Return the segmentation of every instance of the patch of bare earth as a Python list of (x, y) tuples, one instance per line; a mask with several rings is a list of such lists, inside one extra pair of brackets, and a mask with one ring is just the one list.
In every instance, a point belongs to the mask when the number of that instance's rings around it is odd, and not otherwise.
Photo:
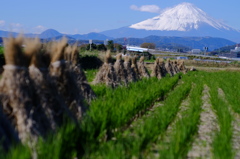
[[(151, 159), (153, 158), (157, 158), (161, 157), (159, 153), (160, 150), (163, 149), (167, 149), (170, 141), (170, 137), (174, 134), (172, 133), (178, 130), (176, 130), (176, 125), (177, 121), (178, 121), (186, 115), (188, 115), (184, 112), (189, 109), (189, 104), (190, 100), (189, 96), (184, 100), (183, 100), (179, 108), (179, 110), (176, 116), (172, 122), (168, 127), (164, 135), (160, 136), (156, 142), (157, 143), (152, 144), (150, 151), (150, 153), (147, 158)], [(164, 143), (162, 144), (157, 144), (159, 143)]]
[(209, 158), (213, 158), (212, 150), (211, 145), (216, 131), (220, 130), (219, 129), (217, 118), (216, 114), (214, 112), (210, 101), (209, 88), (209, 87), (205, 85), (204, 87), (202, 99), (203, 103), (202, 107), (202, 111), (200, 115), (200, 122), (198, 128), (198, 132), (193, 142), (192, 147), (188, 153), (186, 157), (190, 159), (195, 158), (202, 158), (206, 159)]
[[(235, 153), (235, 159), (239, 159), (240, 157), (240, 115), (234, 112), (231, 108), (230, 106), (229, 108), (230, 112), (233, 117), (232, 125), (233, 131), (232, 142), (233, 150)], [(219, 97), (220, 97), (226, 101), (224, 102), (227, 102), (228, 103), (225, 97), (225, 95), (224, 91), (220, 88), (218, 90)]]

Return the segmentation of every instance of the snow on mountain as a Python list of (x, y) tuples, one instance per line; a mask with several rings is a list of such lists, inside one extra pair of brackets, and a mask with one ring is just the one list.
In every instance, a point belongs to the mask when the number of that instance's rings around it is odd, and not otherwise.
[(130, 26), (130, 28), (139, 29), (151, 30), (170, 31), (188, 31), (193, 29), (197, 30), (201, 25), (206, 24), (216, 29), (220, 30), (224, 29), (225, 30), (234, 30), (234, 29), (214, 19), (209, 16), (203, 11), (195, 6), (193, 4), (184, 2), (184, 3), (180, 4), (173, 8), (168, 9), (158, 16), (155, 17), (151, 19), (148, 19), (139, 23), (134, 24)]

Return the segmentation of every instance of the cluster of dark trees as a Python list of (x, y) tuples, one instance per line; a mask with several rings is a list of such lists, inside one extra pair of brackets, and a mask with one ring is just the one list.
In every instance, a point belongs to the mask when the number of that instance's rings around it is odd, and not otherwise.
[(95, 50), (102, 51), (110, 50), (112, 52), (121, 52), (123, 50), (123, 46), (121, 44), (115, 43), (114, 44), (113, 40), (109, 40), (107, 43), (107, 45), (101, 44), (93, 44), (95, 43), (89, 44), (84, 44), (80, 46), (80, 51), (87, 51), (85, 50), (90, 51), (91, 49), (91, 51)]

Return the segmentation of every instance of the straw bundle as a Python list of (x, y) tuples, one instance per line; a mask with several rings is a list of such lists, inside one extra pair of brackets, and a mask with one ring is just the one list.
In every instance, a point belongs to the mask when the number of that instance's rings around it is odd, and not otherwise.
[(122, 83), (123, 85), (127, 85), (128, 82), (127, 77), (127, 73), (124, 67), (122, 58), (122, 54), (120, 53), (121, 54), (117, 54), (116, 58), (116, 62), (114, 64), (114, 68), (116, 73), (117, 79), (117, 80), (121, 86)]
[(187, 68), (186, 68), (183, 60), (178, 60), (177, 62), (177, 66), (180, 72), (183, 72), (185, 75), (187, 72)]
[(29, 69), (30, 78), (31, 78), (33, 82), (34, 92), (36, 104), (40, 105), (43, 109), (46, 115), (48, 120), (50, 123), (51, 129), (54, 130), (58, 127), (62, 125), (64, 120), (64, 117), (68, 117), (73, 118), (73, 117), (64, 102), (64, 101), (58, 92), (56, 85), (53, 82), (50, 76), (49, 77), (48, 67), (50, 63), (50, 57), (49, 53), (46, 52), (46, 50), (41, 50), (41, 44), (39, 39), (31, 40), (27, 39), (29, 40), (26, 40), (26, 46), (25, 51), (28, 52), (32, 52), (33, 55), (31, 61)]
[(84, 107), (83, 98), (80, 92), (82, 91), (77, 87), (76, 75), (71, 68), (69, 64), (64, 59), (64, 53), (67, 46), (67, 39), (63, 38), (60, 42), (57, 42), (52, 45), (51, 56), (51, 64), (49, 70), (50, 75), (57, 87), (60, 94), (64, 99), (66, 104), (70, 110), (77, 118), (77, 119), (81, 119), (82, 116), (85, 111), (86, 108)]
[(136, 76), (131, 68), (131, 57), (129, 56), (125, 56), (124, 59), (124, 67), (127, 73), (127, 78), (128, 82), (133, 82), (137, 81), (137, 77)]
[(161, 73), (161, 69), (159, 63), (159, 58), (157, 58), (154, 63), (152, 70), (151, 76), (154, 77), (158, 77), (156, 78), (161, 79), (163, 77)]
[(175, 72), (175, 74), (179, 73), (180, 71), (177, 66), (177, 61), (175, 59), (173, 62), (172, 60), (172, 65)]
[(70, 61), (73, 72), (77, 75), (76, 76), (77, 85), (81, 91), (81, 93), (88, 103), (92, 102), (90, 101), (96, 98), (96, 96), (90, 85), (89, 85), (85, 74), (79, 62), (79, 53), (77, 49), (77, 45), (72, 45), (74, 46), (69, 46), (66, 51), (66, 54), (70, 54)]
[(139, 71), (137, 60), (137, 56), (133, 56), (131, 59), (131, 64), (132, 62), (131, 67), (132, 71), (137, 80), (141, 78), (141, 75)]
[(112, 86), (110, 87), (114, 88), (118, 86), (118, 83), (116, 73), (113, 66), (111, 62), (111, 55), (109, 51), (106, 54), (105, 58), (104, 63), (100, 68), (93, 82), (95, 84), (102, 83), (107, 85), (108, 86)]
[(45, 117), (46, 117), (44, 113), (40, 107), (34, 105), (33, 101), (34, 101), (32, 82), (29, 76), (27, 67), (28, 68), (30, 60), (32, 55), (28, 52), (23, 52), (21, 47), (23, 43), (23, 37), (14, 38), (10, 37), (10, 38), (4, 40), (4, 49), (6, 62), (0, 83), (0, 93), (1, 101), (3, 106), (3, 110), (6, 115), (10, 120), (12, 124), (15, 128), (19, 135), (19, 137), (24, 143), (30, 140), (31, 143), (34, 143), (37, 139), (38, 136), (44, 136), (50, 128), (48, 122)]
[(175, 75), (174, 74), (172, 65), (170, 59), (167, 59), (167, 63), (166, 61), (165, 66), (167, 73), (171, 76)]
[(138, 69), (140, 78), (149, 78), (150, 76), (150, 75), (147, 69), (144, 64), (144, 56), (141, 56), (141, 57), (138, 63)]

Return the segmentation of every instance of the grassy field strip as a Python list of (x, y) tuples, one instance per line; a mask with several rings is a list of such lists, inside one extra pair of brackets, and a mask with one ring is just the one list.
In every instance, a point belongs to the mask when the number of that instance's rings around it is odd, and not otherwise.
[[(220, 128), (218, 132), (216, 132), (216, 136), (213, 139), (213, 153), (215, 158), (224, 159), (229, 158), (233, 158), (232, 143), (232, 131), (233, 133), (232, 126), (232, 116), (229, 110), (229, 106), (228, 105), (223, 99), (219, 97), (218, 93), (219, 83), (216, 83), (218, 82), (212, 80), (208, 80), (209, 85), (211, 86), (210, 91), (210, 97), (213, 108), (216, 110), (217, 118), (218, 118), (219, 128)], [(212, 78), (210, 77), (208, 76), (208, 78)]]
[[(201, 109), (202, 101), (201, 99), (203, 87), (202, 85), (198, 83), (198, 85), (194, 86), (188, 98), (182, 102), (180, 109), (177, 116), (174, 121), (168, 128), (168, 129), (162, 138), (162, 140), (158, 140), (155, 145), (155, 150), (152, 152), (156, 151), (158, 155), (156, 157), (156, 153), (155, 152), (155, 157), (163, 158), (186, 158), (187, 153), (190, 146), (192, 142), (192, 138), (193, 138), (197, 131), (197, 125), (199, 120)], [(154, 156), (150, 156), (150, 158), (154, 158)]]
[(218, 128), (217, 118), (213, 110), (210, 100), (209, 91), (209, 87), (206, 85), (204, 85), (204, 87), (202, 99), (203, 102), (202, 107), (202, 111), (200, 115), (200, 122), (198, 126), (198, 131), (192, 144), (192, 147), (188, 153), (188, 158), (212, 158), (213, 156), (211, 149), (212, 139), (215, 134), (215, 131), (219, 129)]
[(131, 128), (122, 133), (121, 132), (116, 136), (116, 140), (107, 142), (102, 144), (99, 150), (89, 156), (86, 156), (86, 158), (124, 158), (130, 158), (134, 157), (139, 158), (141, 155), (142, 150), (146, 149), (149, 144), (156, 140), (158, 136), (162, 133), (164, 133), (167, 127), (172, 121), (177, 113), (182, 100), (186, 98), (191, 88), (191, 84), (186, 82), (180, 87), (178, 87), (171, 92), (164, 102), (164, 106), (156, 108), (156, 111), (143, 122), (145, 123), (140, 124), (136, 127)]
[(167, 77), (160, 80), (154, 78), (148, 79), (144, 79), (138, 82), (130, 84), (128, 87), (120, 87), (116, 89), (112, 90), (108, 90), (105, 95), (92, 102), (90, 111), (88, 112), (89, 118), (82, 122), (82, 133), (88, 137), (82, 138), (82, 142), (85, 148), (86, 147), (90, 148), (83, 151), (94, 151), (99, 148), (97, 141), (100, 143), (105, 142), (110, 139), (114, 137), (116, 132), (120, 131), (119, 127), (120, 128), (130, 121), (133, 117), (141, 111), (147, 109), (157, 98), (162, 97), (173, 88), (177, 83), (179, 79), (178, 75), (172, 77)]
[[(232, 145), (234, 153), (235, 159), (239, 159), (240, 157), (240, 115), (236, 113), (232, 110), (232, 107), (229, 107), (230, 112), (233, 118), (232, 123), (233, 134), (232, 135), (232, 144), (234, 145)], [(226, 99), (224, 91), (220, 88), (218, 90), (219, 97), (222, 99), (229, 105), (228, 101)]]
[[(147, 158), (159, 158), (159, 150), (162, 149), (163, 145), (165, 146), (163, 147), (169, 146), (171, 141), (170, 136), (172, 136), (174, 131), (175, 131), (176, 127), (176, 123), (182, 118), (183, 118), (189, 108), (190, 97), (188, 96), (187, 98), (183, 100), (179, 108), (179, 110), (176, 116), (173, 121), (169, 124), (165, 133), (157, 139), (156, 143), (153, 143), (148, 151), (151, 151), (144, 155), (147, 155), (146, 159)], [(157, 143), (161, 143), (161, 145), (159, 144)]]
[[(126, 126), (124, 126), (123, 131), (131, 127), (132, 129), (135, 125), (136, 126), (143, 123), (144, 121), (145, 120), (155, 112), (158, 106), (159, 107), (164, 106), (164, 99), (166, 99), (171, 92), (166, 93), (163, 97), (162, 97), (158, 99), (157, 100), (156, 102), (151, 105), (153, 106), (151, 106), (145, 111), (141, 111), (140, 113), (136, 114), (136, 116), (132, 119), (132, 123), (128, 123), (128, 125)], [(181, 80), (180, 80), (177, 82), (179, 83), (175, 85), (177, 86), (173, 88), (173, 90), (177, 88), (177, 87), (181, 87), (181, 85), (185, 82)]]

